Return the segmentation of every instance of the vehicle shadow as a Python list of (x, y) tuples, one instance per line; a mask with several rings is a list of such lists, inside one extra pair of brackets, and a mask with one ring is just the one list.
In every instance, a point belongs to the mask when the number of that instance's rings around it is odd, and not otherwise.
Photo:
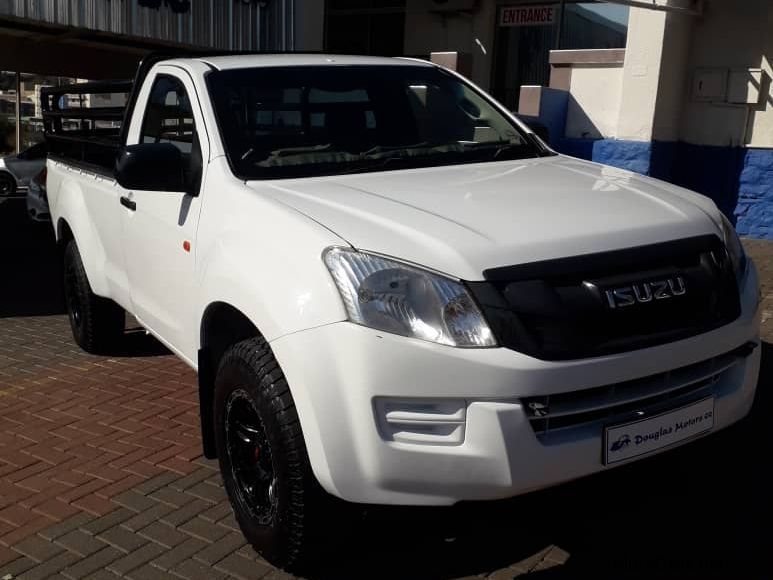
[(55, 245), (53, 231), (49, 223), (32, 223), (27, 216), (24, 198), (5, 200), (0, 206), (0, 246), (2, 253), (0, 284), (0, 317), (53, 315), (65, 313), (62, 289), (61, 259)]
[(329, 535), (337, 537), (326, 558), (322, 558), (309, 578), (362, 578), (365, 570), (368, 578), (450, 578), (474, 576), (508, 579), (528, 573), (539, 579), (619, 578), (772, 578), (773, 570), (770, 558), (773, 505), (773, 475), (768, 464), (773, 454), (770, 419), (773, 414), (773, 344), (763, 343), (763, 365), (755, 407), (748, 418), (723, 432), (665, 454), (558, 487), (504, 501), (470, 504), (442, 510), (410, 509), (374, 511), (347, 529), (332, 528)]
[[(62, 315), (66, 313), (62, 283), (62, 256), (56, 245), (51, 224), (31, 222), (27, 216), (24, 198), (4, 200), (0, 205), (0, 247), (3, 251), (2, 256), (0, 282), (0, 318), (16, 317)], [(131, 316), (127, 316), (127, 331), (119, 342), (106, 348), (102, 354), (115, 357), (141, 357), (166, 355), (171, 354), (163, 345), (141, 328)]]
[(126, 330), (119, 342), (114, 345), (110, 345), (102, 354), (108, 356), (117, 358), (128, 357), (145, 357), (164, 356), (173, 354), (165, 346), (138, 324), (132, 316), (127, 315), (126, 320)]

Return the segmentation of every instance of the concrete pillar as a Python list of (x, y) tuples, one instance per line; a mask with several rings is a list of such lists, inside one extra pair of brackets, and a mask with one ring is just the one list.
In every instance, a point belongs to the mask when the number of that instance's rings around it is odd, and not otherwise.
[(294, 50), (299, 51), (322, 51), (324, 48), (323, 44), (324, 34), (325, 10), (325, 2), (320, 0), (295, 0), (294, 3), (295, 10), (294, 15), (294, 39), (295, 43)]
[(658, 141), (676, 141), (680, 138), (682, 114), (690, 76), (689, 63), (691, 36), (695, 18), (682, 14), (671, 13), (666, 16), (666, 21), (663, 48), (663, 57), (660, 64), (660, 71), (652, 139)]
[(640, 141), (651, 141), (654, 120), (663, 43), (665, 32), (666, 12), (636, 8), (631, 8), (628, 27), (628, 34), (624, 66), (622, 91), (617, 134), (618, 139)]
[(16, 93), (16, 116), (15, 120), (16, 134), (16, 139), (15, 146), (17, 155), (21, 150), (21, 116), (22, 112), (21, 97), (22, 99), (21, 90), (21, 73), (17, 71), (15, 79)]
[(430, 55), (430, 61), (434, 63), (459, 73), (469, 78), (472, 73), (472, 59), (470, 54), (452, 51), (448, 52), (432, 52)]
[(631, 7), (630, 11), (617, 135), (618, 139), (649, 142), (653, 140), (674, 141), (678, 139), (680, 128), (680, 116), (685, 95), (690, 41), (693, 18), (687, 15)]

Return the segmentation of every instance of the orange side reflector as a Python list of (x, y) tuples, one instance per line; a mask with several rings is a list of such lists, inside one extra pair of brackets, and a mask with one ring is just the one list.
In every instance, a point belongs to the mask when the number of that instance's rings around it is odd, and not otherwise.
[(189, 241), (185, 240), (183, 243), (183, 248), (186, 252), (190, 252), (191, 248), (191, 245)]

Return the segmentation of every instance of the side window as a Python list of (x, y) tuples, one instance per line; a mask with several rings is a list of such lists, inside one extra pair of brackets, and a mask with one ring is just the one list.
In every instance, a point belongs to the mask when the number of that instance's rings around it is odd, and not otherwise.
[(164, 142), (171, 143), (177, 147), (184, 153), (191, 153), (196, 132), (190, 100), (184, 87), (178, 79), (164, 75), (159, 75), (153, 84), (144, 117), (140, 140), (141, 143), (159, 143)]
[(193, 188), (198, 189), (202, 166), (201, 152), (190, 99), (185, 88), (179, 79), (163, 74), (157, 76), (152, 87), (145, 112), (140, 137), (140, 143), (171, 143), (182, 152), (186, 167), (187, 178)]

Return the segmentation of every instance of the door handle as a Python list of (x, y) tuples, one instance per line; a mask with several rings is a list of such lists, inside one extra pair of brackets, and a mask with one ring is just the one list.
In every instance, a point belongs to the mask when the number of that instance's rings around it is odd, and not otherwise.
[(120, 199), (120, 204), (132, 211), (136, 211), (136, 202), (125, 196), (121, 196)]

